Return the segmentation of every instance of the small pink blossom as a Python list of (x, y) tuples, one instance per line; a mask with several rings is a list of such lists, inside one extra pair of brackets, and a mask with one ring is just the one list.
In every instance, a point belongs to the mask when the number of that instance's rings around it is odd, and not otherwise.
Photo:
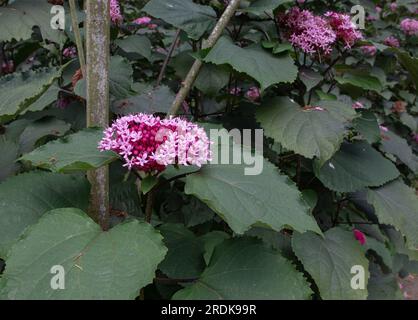
[(134, 20), (133, 23), (139, 25), (146, 25), (150, 24), (150, 23), (152, 19), (150, 17), (146, 16), (142, 17), (141, 17)]
[(360, 48), (364, 55), (372, 57), (370, 56), (372, 56), (376, 55), (377, 51), (377, 48), (373, 45), (365, 45)]
[(380, 130), (383, 132), (388, 132), (389, 130), (386, 126), (380, 125), (379, 126)]
[(297, 3), (300, 4), (304, 4), (305, 2), (305, 0), (297, 0)]
[(418, 35), (418, 20), (409, 18), (402, 20), (400, 24), (400, 27), (405, 34), (408, 35)]
[(382, 12), (382, 8), (378, 6), (376, 6), (375, 9), (378, 14), (380, 14)]
[(58, 108), (63, 110), (66, 109), (71, 102), (71, 99), (67, 97), (62, 97), (57, 100), (57, 104), (56, 104)]
[(396, 2), (392, 2), (390, 5), (390, 9), (392, 12), (396, 12), (397, 8), (398, 7)]
[(182, 165), (192, 165), (201, 166), (211, 160), (210, 142), (204, 129), (186, 120), (179, 118), (161, 119), (155, 116), (140, 113), (140, 114), (125, 116), (116, 120), (111, 126), (104, 131), (104, 136), (99, 145), (100, 151), (110, 150), (115, 152), (121, 156), (129, 170), (133, 169), (149, 173), (164, 171), (167, 165), (175, 164)]
[(352, 104), (352, 108), (357, 110), (358, 109), (364, 109), (364, 105), (360, 102), (358, 101)]
[(230, 92), (231, 95), (238, 96), (241, 94), (242, 90), (242, 89), (238, 87), (235, 87), (231, 89)]
[(14, 72), (14, 61), (12, 60), (7, 60), (9, 61), (4, 61), (1, 66), (2, 72), (4, 74), (9, 74)]
[(400, 43), (398, 39), (397, 38), (393, 36), (391, 36), (387, 37), (384, 41), (384, 44), (391, 47), (396, 47), (396, 48), (400, 47)]
[(252, 87), (247, 91), (246, 96), (248, 99), (254, 102), (258, 100), (260, 97), (260, 92), (259, 88), (254, 86), (255, 87)]
[(336, 34), (338, 40), (344, 43), (346, 49), (350, 49), (357, 41), (362, 39), (363, 37), (360, 31), (358, 31), (356, 25), (351, 21), (351, 17), (347, 14), (343, 14), (335, 12), (328, 12), (324, 15), (328, 18), (329, 23)]
[(360, 244), (363, 245), (366, 243), (366, 235), (365, 237), (364, 233), (357, 229), (353, 229), (353, 232), (356, 240), (359, 241)]
[(110, 11), (111, 21), (115, 24), (120, 24), (123, 20), (123, 16), (122, 16), (120, 7), (119, 2), (118, 0), (110, 0)]
[(66, 59), (67, 58), (71, 59), (76, 57), (77, 55), (77, 49), (73, 46), (69, 47), (68, 47), (63, 50), (63, 55)]

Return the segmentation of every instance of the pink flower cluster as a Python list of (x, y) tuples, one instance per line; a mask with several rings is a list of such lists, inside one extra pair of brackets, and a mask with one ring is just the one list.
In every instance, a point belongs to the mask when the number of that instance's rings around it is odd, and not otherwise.
[(377, 48), (373, 45), (365, 45), (360, 48), (364, 55), (367, 56), (371, 57), (375, 55), (377, 51)]
[(398, 39), (397, 38), (393, 36), (391, 36), (387, 37), (384, 41), (384, 44), (391, 47), (396, 47), (396, 48), (400, 47), (400, 43)]
[(120, 6), (118, 0), (110, 0), (110, 12), (111, 20), (114, 24), (118, 24), (122, 22), (123, 20), (123, 15), (122, 17)]
[(350, 49), (355, 43), (357, 41), (363, 38), (362, 34), (358, 31), (356, 27), (352, 21), (350, 16), (346, 14), (342, 14), (334, 12), (327, 12), (325, 15), (328, 19), (331, 27), (335, 32), (338, 40), (345, 44), (345, 49)]
[(248, 99), (254, 102), (258, 100), (260, 97), (260, 90), (259, 88), (254, 86), (255, 87), (252, 87), (247, 91), (246, 96)]
[(73, 45), (72, 47), (68, 47), (63, 50), (63, 56), (66, 58), (71, 58), (69, 59), (76, 57), (77, 55), (77, 51), (75, 47)]
[(418, 20), (413, 19), (409, 18), (405, 18), (407, 19), (402, 20), (400, 24), (400, 27), (405, 34), (408, 35), (418, 35)]
[(336, 40), (336, 34), (329, 26), (326, 20), (320, 17), (314, 15), (309, 10), (301, 10), (294, 6), (286, 15), (280, 18), (281, 22), (289, 32), (288, 38), (292, 45), (299, 48), (305, 52), (310, 54), (314, 54), (316, 53), (328, 55), (332, 50), (332, 46)]
[(293, 7), (287, 14), (278, 18), (287, 31), (289, 40), (293, 46), (297, 47), (307, 53), (312, 54), (328, 55), (332, 52), (333, 46), (338, 40), (344, 43), (345, 48), (351, 48), (357, 40), (362, 39), (362, 34), (357, 30), (355, 25), (352, 23), (349, 15), (332, 12), (327, 12), (324, 17), (316, 16), (311, 12), (307, 10), (302, 10), (297, 7)]
[(111, 150), (117, 153), (124, 159), (126, 168), (147, 172), (160, 172), (164, 170), (166, 166), (172, 164), (201, 166), (211, 160), (210, 141), (204, 129), (186, 120), (179, 118), (163, 119), (150, 115), (140, 113), (140, 114), (126, 116), (118, 119), (109, 128), (104, 131), (104, 136), (99, 145), (100, 151)]

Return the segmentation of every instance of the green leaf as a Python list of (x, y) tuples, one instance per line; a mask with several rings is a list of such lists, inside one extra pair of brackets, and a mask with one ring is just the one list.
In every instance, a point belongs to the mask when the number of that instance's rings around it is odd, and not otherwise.
[(240, 9), (240, 11), (247, 12), (255, 14), (262, 14), (266, 12), (266, 11), (270, 11), (275, 9), (281, 5), (286, 3), (293, 2), (290, 0), (256, 0), (251, 3), (251, 5), (243, 9)]
[(237, 71), (245, 73), (259, 82), (263, 90), (274, 84), (285, 82), (293, 82), (297, 76), (297, 68), (294, 64), (293, 60), (288, 54), (280, 57), (274, 56), (261, 48), (257, 46), (253, 46), (245, 48), (241, 48), (225, 37), (223, 37), (218, 40), (217, 44), (213, 47), (203, 61), (214, 63), (218, 65), (228, 64)]
[(275, 54), (279, 54), (288, 51), (292, 50), (292, 45), (289, 43), (278, 43), (273, 49), (273, 53)]
[(76, 207), (86, 211), (88, 205), (89, 185), (86, 179), (80, 176), (63, 175), (41, 172), (33, 172), (19, 175), (8, 179), (0, 184), (0, 257), (4, 258), (6, 253), (10, 246), (21, 234), (27, 227), (37, 222), (40, 216), (53, 209), (65, 207)]
[(348, 104), (341, 101), (333, 100), (330, 101), (328, 100), (324, 101), (320, 101), (316, 104), (319, 106), (326, 109), (333, 117), (343, 123), (346, 123), (351, 121), (357, 117), (358, 116), (357, 112), (353, 109), (351, 105), (348, 105)]
[(299, 77), (306, 87), (306, 90), (309, 91), (320, 83), (323, 78), (320, 73), (316, 72), (311, 69), (302, 67), (299, 71)]
[(356, 131), (361, 134), (364, 139), (371, 144), (379, 142), (381, 138), (380, 133), (379, 125), (376, 117), (373, 112), (368, 111), (364, 111), (361, 113), (361, 117), (357, 118), (353, 121), (353, 126)]
[(141, 191), (143, 194), (147, 194), (150, 191), (156, 186), (158, 182), (158, 178), (154, 176), (150, 175), (148, 175), (148, 176), (141, 180)]
[(211, 300), (232, 299), (243, 300), (247, 299), (258, 300), (274, 300), (309, 299), (311, 294), (309, 286), (302, 274), (295, 270), (293, 265), (276, 251), (266, 246), (259, 240), (251, 238), (239, 238), (226, 241), (216, 247), (213, 254), (209, 265), (205, 270), (199, 280), (192, 285), (176, 293), (172, 299), (206, 299)]
[(399, 231), (406, 237), (408, 247), (415, 250), (418, 246), (418, 199), (415, 191), (403, 183), (402, 180), (396, 180), (377, 189), (369, 189), (367, 196), (367, 201), (374, 207), (376, 216), (378, 217), (380, 223), (394, 226)]
[(204, 245), (204, 259), (206, 263), (206, 265), (209, 265), (215, 247), (222, 243), (225, 240), (230, 238), (230, 236), (226, 233), (222, 231), (218, 231), (217, 230), (207, 233), (200, 238)]
[(189, 228), (197, 225), (202, 224), (211, 220), (214, 218), (215, 214), (208, 206), (201, 201), (195, 197), (191, 196), (188, 201), (182, 208), (182, 212), (184, 216), (184, 221), (185, 225)]
[(40, 98), (30, 105), (27, 109), (22, 112), (23, 115), (27, 112), (32, 112), (41, 111), (43, 110), (57, 100), (59, 91), (60, 91), (59, 87), (58, 87), (56, 82), (54, 82), (41, 96)]
[(369, 275), (368, 269), (369, 263), (361, 246), (354, 237), (353, 233), (337, 228), (326, 231), (324, 239), (311, 232), (301, 234), (297, 233), (293, 235), (292, 244), (295, 254), (302, 263), (306, 271), (312, 276), (319, 290), (322, 299), (327, 300), (353, 300), (366, 299), (368, 294), (366, 289), (359, 289), (356, 290), (351, 287), (351, 280), (354, 275), (350, 273), (353, 266), (363, 266), (365, 274), (365, 284), (366, 288)]
[(112, 56), (110, 63), (109, 72), (109, 89), (110, 93), (114, 98), (119, 99), (125, 98), (129, 96), (133, 93), (131, 87), (133, 83), (133, 71), (132, 67), (127, 60), (120, 56)]
[(122, 39), (117, 39), (115, 42), (121, 49), (127, 53), (135, 53), (140, 55), (144, 57), (149, 60), (151, 57), (151, 47), (152, 45), (150, 41), (146, 36), (136, 35), (132, 35)]
[(244, 175), (244, 165), (220, 165), (214, 164), (206, 165), (197, 173), (187, 176), (186, 180), (185, 193), (193, 195), (200, 199), (225, 220), (234, 232), (242, 234), (253, 225), (260, 223), (269, 226), (273, 229), (279, 231), (286, 227), (303, 232), (309, 230), (321, 233), (313, 217), (308, 214), (309, 208), (302, 198), (296, 187), (287, 177), (280, 174), (276, 167), (264, 159), (263, 170), (259, 175)]
[(40, 71), (30, 71), (26, 73), (16, 73), (0, 78), (0, 122), (6, 121), (14, 118), (17, 114), (22, 113), (43, 94), (60, 75), (62, 71), (55, 69), (44, 69)]
[(12, 39), (21, 40), (28, 40), (33, 32), (33, 27), (37, 26), (40, 28), (43, 38), (59, 43), (64, 39), (64, 32), (59, 30), (54, 30), (51, 26), (51, 20), (53, 16), (51, 12), (52, 5), (45, 1), (22, 0), (18, 0), (5, 7), (4, 6), (0, 7), (0, 17), (1, 21), (0, 36), (0, 42), (5, 41), (11, 41)]
[(0, 159), (0, 182), (4, 180), (18, 171), (19, 165), (15, 162), (19, 154), (19, 145), (13, 141), (5, 139), (0, 136), (0, 150), (1, 154)]
[(50, 142), (23, 156), (20, 160), (29, 161), (35, 166), (56, 172), (65, 173), (77, 171), (84, 171), (99, 168), (116, 160), (118, 156), (112, 151), (99, 152), (98, 145), (103, 135), (102, 129), (96, 128), (89, 128), (55, 141)]
[(183, 279), (199, 277), (204, 268), (205, 264), (203, 257), (204, 249), (202, 240), (197, 238), (192, 232), (182, 225), (178, 224), (164, 224), (159, 228), (164, 238), (164, 242), (168, 249), (168, 252), (165, 258), (159, 266), (159, 269), (170, 278), (181, 278)]
[(408, 53), (404, 51), (400, 51), (399, 49), (393, 49), (396, 51), (397, 55), (398, 58), (403, 67), (408, 71), (411, 77), (415, 84), (416, 92), (417, 94), (418, 90), (418, 58), (414, 57), (413, 57)]
[(284, 147), (304, 156), (311, 159), (315, 157), (319, 158), (322, 163), (329, 159), (337, 151), (343, 140), (345, 129), (344, 125), (336, 119), (326, 110), (322, 111), (312, 110), (305, 110), (299, 107), (287, 98), (281, 97), (271, 99), (255, 112), (257, 120), (265, 130), (265, 135), (272, 138), (277, 142), (281, 143)]
[(418, 173), (418, 157), (413, 153), (411, 148), (408, 144), (407, 141), (394, 133), (390, 131), (384, 133), (384, 137), (381, 142), (383, 151), (391, 154), (395, 156), (412, 170), (414, 173)]
[(71, 125), (61, 120), (54, 118), (45, 118), (37, 121), (32, 122), (25, 128), (20, 137), (19, 144), (20, 142), (20, 149), (22, 153), (26, 153), (33, 150), (38, 140), (46, 136), (57, 136), (55, 137), (63, 136), (71, 127)]
[[(67, 300), (82, 299), (133, 299), (138, 296), (141, 288), (152, 282), (158, 264), (164, 257), (166, 250), (162, 242), (162, 237), (150, 225), (135, 220), (117, 225), (106, 233), (83, 212), (77, 209), (57, 209), (47, 214), (35, 225), (28, 229), (24, 238), (13, 246), (7, 259), (7, 266), (3, 276), (6, 282), (3, 292), (3, 297), (11, 300), (50, 299), (63, 299)], [(65, 273), (65, 290), (52, 290), (51, 285), (51, 268), (57, 265), (63, 266)]]
[(185, 31), (192, 39), (197, 40), (209, 29), (216, 23), (216, 13), (211, 7), (197, 4), (190, 0), (150, 0), (142, 10), (154, 17), (161, 19), (170, 24)]
[(322, 166), (316, 165), (315, 170), (316, 175), (323, 184), (329, 189), (340, 192), (351, 192), (358, 191), (366, 187), (376, 187), (384, 184), (397, 178), (400, 174), (395, 166), (367, 143), (362, 141), (350, 144), (345, 142), (336, 154)]
[(163, 113), (167, 113), (170, 109), (171, 105), (175, 98), (174, 94), (169, 87), (165, 86), (161, 86), (157, 88), (150, 87), (145, 90), (142, 94), (133, 96), (128, 98), (116, 101), (112, 105), (112, 111), (120, 115), (125, 115), (137, 113), (150, 113), (148, 114), (159, 112)]
[[(218, 94), (220, 90), (228, 84), (229, 78), (229, 73), (221, 67), (209, 63), (203, 65), (195, 82), (194, 86), (207, 95), (214, 96)], [(195, 60), (192, 56), (193, 51), (184, 51), (175, 56), (170, 64), (175, 70), (177, 75), (180, 79), (184, 79), (189, 71)]]
[(352, 74), (346, 74), (342, 77), (340, 76), (336, 76), (335, 79), (338, 83), (344, 85), (344, 84), (348, 84), (361, 88), (365, 90), (373, 90), (379, 92), (383, 89), (382, 85), (379, 80), (379, 79), (375, 77), (370, 75)]
[(371, 274), (368, 285), (368, 290), (369, 294), (368, 296), (368, 300), (403, 300), (403, 295), (399, 288), (398, 279), (397, 275), (392, 273), (387, 274), (383, 274), (382, 272), (376, 264), (371, 264)]

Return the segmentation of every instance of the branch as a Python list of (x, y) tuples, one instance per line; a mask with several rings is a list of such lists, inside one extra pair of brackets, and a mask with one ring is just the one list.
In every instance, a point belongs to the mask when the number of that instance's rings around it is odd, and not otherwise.
[[(86, 114), (88, 127), (96, 126), (104, 128), (108, 126), (109, 118), (109, 75), (110, 53), (109, 47), (110, 37), (110, 13), (108, 0), (87, 0), (86, 33), (86, 42), (87, 62), (86, 66), (87, 102)], [(89, 171), (88, 176), (91, 186), (91, 195), (89, 213), (100, 225), (102, 229), (107, 230), (109, 226), (109, 167), (105, 166), (95, 170)]]
[(76, 43), (80, 66), (82, 73), (83, 77), (87, 76), (86, 75), (85, 71), (86, 73), (84, 50), (80, 31), (79, 26), (77, 15), (75, 0), (69, 0), (70, 9), (72, 24), (74, 34)]
[[(179, 109), (189, 93), (198, 75), (203, 64), (202, 60), (195, 60), (195, 61), (182, 85), (182, 86), (175, 99), (170, 110), (169, 115), (176, 115)], [(236, 11), (240, 3), (240, 0), (231, 0), (221, 17), (217, 23), (208, 39), (204, 43), (202, 49), (209, 49), (214, 46)]]
[(171, 58), (173, 53), (176, 46), (177, 45), (181, 30), (179, 29), (178, 29), (175, 35), (174, 41), (173, 42), (169, 49), (169, 51), (165, 59), (158, 77), (155, 87), (161, 86), (160, 85), (162, 81), (168, 64)]

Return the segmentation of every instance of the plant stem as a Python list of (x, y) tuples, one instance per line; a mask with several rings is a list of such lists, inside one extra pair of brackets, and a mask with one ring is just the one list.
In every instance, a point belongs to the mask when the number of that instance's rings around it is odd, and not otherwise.
[[(202, 60), (195, 60), (195, 61), (184, 81), (183, 80), (182, 86), (177, 95), (174, 101), (170, 110), (169, 115), (176, 115), (179, 109), (189, 93), (198, 75), (203, 64)], [(240, 0), (231, 0), (221, 17), (217, 23), (208, 39), (203, 44), (203, 49), (208, 49), (213, 47), (222, 34), (222, 33), (233, 16), (240, 3)]]
[[(108, 0), (87, 0), (86, 33), (86, 42), (87, 62), (86, 66), (87, 102), (87, 127), (100, 127), (104, 128), (108, 126), (109, 118), (109, 72), (110, 52), (109, 48), (110, 38), (110, 12)], [(88, 172), (88, 177), (91, 184), (91, 195), (89, 212), (93, 218), (99, 223), (103, 230), (107, 230), (109, 226), (109, 169), (107, 165), (96, 170)]]
[(79, 27), (79, 23), (78, 21), (76, 7), (75, 0), (69, 0), (71, 18), (72, 22), (72, 26), (75, 38), (77, 49), (79, 60), (80, 66), (82, 73), (83, 77), (87, 76), (86, 75), (86, 65), (83, 46), (82, 39)]
[(147, 223), (151, 223), (152, 215), (153, 211), (153, 207), (155, 196), (155, 188), (154, 188), (148, 192), (147, 196), (146, 205), (145, 216), (145, 220)]
[(171, 58), (175, 48), (178, 42), (181, 31), (179, 28), (176, 32), (174, 40), (172, 44), (169, 49), (169, 51), (165, 59), (161, 69), (158, 77), (156, 83), (155, 87), (161, 86), (160, 85), (162, 81), (168, 64)]

